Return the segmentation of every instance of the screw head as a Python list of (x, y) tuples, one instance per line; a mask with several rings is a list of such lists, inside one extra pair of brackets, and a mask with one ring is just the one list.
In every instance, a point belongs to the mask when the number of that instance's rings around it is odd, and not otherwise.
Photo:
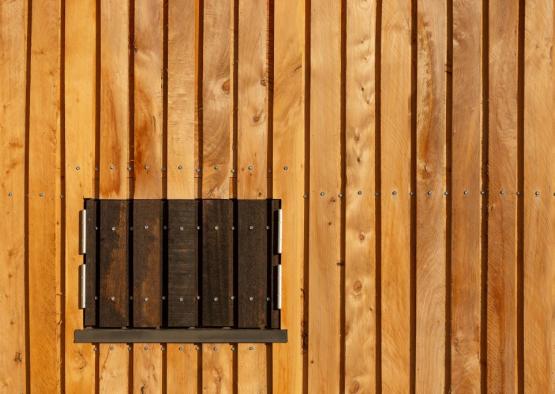
[(392, 191), (392, 195), (395, 196), (397, 195), (397, 191), (393, 190), (395, 191)]
[(217, 302), (218, 301), (218, 297), (214, 297), (214, 302)]
[(149, 301), (149, 298), (147, 297), (145, 297), (144, 300), (145, 303)]
[(448, 194), (448, 191), (446, 191), (442, 194), (444, 194), (444, 196), (448, 196), (449, 192)]
[(219, 166), (216, 165), (212, 168), (217, 171), (218, 169), (219, 171)]
[(145, 226), (144, 224), (144, 229), (147, 230), (149, 229), (149, 225), (147, 223)]
[(219, 230), (219, 226), (215, 225), (217, 226), (214, 226), (214, 230), (218, 231)]
[(284, 171), (288, 171), (288, 166), (285, 166), (283, 167)]
[(44, 192), (40, 192), (39, 195), (41, 198), (45, 196), (45, 193)]
[(13, 196), (13, 192), (8, 192), (8, 197), (12, 197)]
[(468, 190), (464, 190), (463, 193), (465, 196), (469, 194), (469, 191)]
[(110, 230), (115, 231), (116, 229), (116, 227), (114, 226), (110, 228), (112, 229)]
[(540, 196), (541, 192), (540, 194), (540, 191), (535, 191), (534, 195), (535, 193), (535, 196)]
[(184, 298), (183, 297), (179, 297), (179, 301), (182, 302), (184, 301)]
[(320, 196), (323, 196), (321, 197), (325, 196), (325, 192), (321, 191), (323, 192), (320, 192)]
[(249, 230), (253, 230), (254, 228), (253, 224), (252, 226), (251, 224), (249, 227)]
[(251, 300), (251, 303), (254, 299), (254, 297), (250, 296), (249, 299), (250, 302)]
[(432, 191), (428, 191), (427, 194), (429, 196), (433, 195), (432, 194)]
[(182, 226), (180, 226), (179, 229), (180, 231), (184, 231), (184, 227)]
[(115, 302), (115, 298), (116, 297), (112, 296), (110, 297), (110, 301)]
[(77, 172), (78, 171), (80, 170), (80, 166), (76, 166), (75, 168)]
[(114, 164), (110, 164), (109, 167), (110, 170), (114, 170), (115, 169), (115, 165)]
[(177, 170), (182, 170), (183, 168), (183, 167), (180, 163), (177, 168), (179, 169)]

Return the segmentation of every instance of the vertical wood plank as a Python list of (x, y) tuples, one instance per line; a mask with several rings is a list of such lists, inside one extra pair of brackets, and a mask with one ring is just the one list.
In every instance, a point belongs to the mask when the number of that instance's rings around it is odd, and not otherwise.
[(417, 71), (417, 166), (416, 170), (417, 182), (416, 272), (416, 365), (415, 388), (417, 392), (440, 393), (445, 391), (446, 291), (446, 226), (447, 222), (446, 213), (447, 188), (446, 171), (447, 128), (446, 121), (447, 55), (447, 2), (440, 0), (419, 0), (417, 10), (418, 14)]
[[(237, 152), (238, 169), (237, 186), (237, 198), (242, 199), (265, 199), (268, 195), (268, 122), (269, 76), (268, 71), (269, 47), (269, 0), (261, 0), (255, 2), (240, 0), (238, 11), (238, 88), (237, 119), (238, 123)], [(267, 382), (267, 371), (271, 371), (266, 364), (266, 345), (238, 344), (238, 386), (245, 389), (245, 393), (264, 393), (268, 391)], [(244, 288), (241, 260), (239, 260), (239, 313), (244, 312), (241, 305), (245, 297)], [(245, 321), (239, 314), (238, 324), (254, 326), (255, 321)], [(239, 216), (239, 234), (241, 235), (241, 216)], [(257, 278), (267, 273), (258, 271)], [(238, 210), (241, 215), (241, 205)]]
[(32, 3), (30, 98), (29, 130), (28, 219), (30, 224), (28, 228), (29, 302), (29, 352), (30, 392), (57, 392), (61, 390), (62, 364), (61, 345), (62, 325), (60, 324), (62, 308), (61, 267), (62, 256), (61, 221), (61, 174), (62, 176), (60, 87), (61, 81), (61, 2), (52, 0)]
[(452, 157), (453, 161), (452, 172), (452, 267), (451, 364), (451, 391), (481, 393), (481, 340), (482, 324), (481, 320), (482, 302), (482, 253), (481, 232), (482, 198), (480, 193), (482, 186), (482, 131), (483, 125), (482, 96), (483, 86), (482, 75), (483, 37), (482, 26), (483, 18), (481, 1), (472, 2), (457, 1), (453, 2), (453, 60)]
[(517, 200), (518, 182), (517, 147), (518, 135), (517, 131), (518, 117), (518, 54), (519, 2), (508, 2), (496, 0), (489, 0), (489, 139), (488, 238), (487, 360), (487, 388), (493, 392), (516, 393), (518, 376), (517, 365)]
[(524, 215), (524, 339), (524, 392), (551, 392), (553, 387), (553, 367), (552, 336), (554, 311), (552, 294), (553, 278), (553, 264), (555, 256), (555, 234), (553, 181), (555, 170), (555, 133), (552, 127), (553, 97), (552, 43), (553, 39), (553, 2), (545, 0), (526, 0), (525, 5), (524, 66)]
[(129, 202), (125, 200), (102, 200), (100, 204), (100, 229), (99, 233), (100, 239), (99, 262), (99, 327), (123, 328), (131, 325), (129, 307), (130, 286), (128, 277), (129, 273), (129, 233), (130, 221)]
[(305, 285), (305, 215), (306, 209), (304, 196), (305, 190), (305, 141), (306, 135), (305, 124), (306, 82), (305, 20), (306, 12), (304, 2), (293, 0), (281, 0), (274, 3), (274, 91), (273, 114), (273, 197), (282, 199), (282, 208), (284, 213), (282, 260), (283, 268), (283, 294), (281, 319), (282, 327), (288, 329), (288, 343), (273, 345), (273, 391), (277, 393), (286, 392), (301, 392), (305, 381), (304, 374), (305, 345), (304, 336), (307, 327), (304, 315), (306, 302)]
[(162, 282), (163, 236), (162, 223), (163, 219), (162, 200), (140, 200), (134, 199), (133, 204), (133, 311), (133, 327), (152, 327), (159, 328), (162, 324)]
[(399, 0), (382, 2), (381, 71), (381, 188), (381, 283), (381, 354), (382, 388), (383, 392), (410, 392), (411, 334), (411, 308), (410, 304), (411, 282), (411, 229), (411, 202), (409, 197), (411, 189), (411, 82), (411, 21), (412, 9), (410, 0)]
[[(134, 24), (134, 138), (134, 198), (159, 199), (163, 197), (163, 181), (162, 177), (163, 155), (163, 54), (163, 33), (164, 13), (162, 0), (136, 2), (134, 8), (135, 15)], [(133, 391), (161, 392), (163, 384), (162, 357), (162, 346), (153, 344), (135, 344), (133, 354)]]
[[(268, 205), (266, 200), (237, 200), (237, 255), (237, 315), (236, 320), (238, 328), (266, 328), (268, 321), (268, 307), (267, 297), (269, 293), (267, 288), (268, 276), (268, 228)], [(242, 343), (240, 347), (245, 347)]]
[[(203, 0), (203, 12), (202, 91), (202, 198), (215, 198), (226, 199), (231, 196), (230, 181), (233, 143), (232, 139), (233, 63), (234, 17), (234, 0)], [(202, 392), (207, 393), (231, 393), (233, 389), (233, 354), (230, 346), (222, 344), (202, 344)]]
[(346, 76), (346, 212), (345, 257), (345, 392), (374, 392), (376, 387), (376, 302), (375, 298), (376, 290), (376, 256), (375, 197), (373, 192), (375, 187), (375, 170), (376, 92), (375, 88), (376, 40), (376, 1), (355, 1), (347, 3), (346, 50), (347, 57)]
[[(167, 157), (168, 169), (167, 190), (168, 198), (197, 198), (194, 174), (197, 161), (198, 121), (197, 102), (198, 92), (199, 30), (199, 0), (178, 0), (168, 2), (168, 132), (168, 152)], [(199, 360), (197, 346), (190, 344), (167, 344), (167, 392), (197, 393), (199, 388), (198, 369)]]
[(26, 392), (26, 369), (28, 363), (26, 349), (25, 291), (25, 154), (27, 141), (25, 135), (26, 94), (27, 78), (26, 72), (27, 52), (27, 25), (28, 11), (26, 2), (0, 2), (0, 87), (0, 153), (0, 166), (2, 173), (0, 180), (0, 212), (3, 219), (0, 223), (0, 236), (2, 243), (0, 250), (0, 265), (2, 269), (0, 276), (0, 289), (2, 289), (0, 300), (0, 353), (4, 355), (0, 360), (0, 388), (8, 392), (22, 393)]
[(198, 216), (199, 208), (199, 200), (167, 200), (167, 216), (168, 220), (167, 237), (167, 253), (168, 259), (167, 263), (168, 315), (168, 327), (197, 327), (199, 322), (198, 316), (199, 304), (197, 298), (199, 294), (198, 284), (199, 244), (199, 231), (196, 227), (200, 225)]
[(338, 196), (341, 192), (341, 83), (342, 79), (341, 50), (341, 2), (332, 0), (311, 3), (310, 13), (311, 25), (310, 64), (310, 165), (309, 252), (309, 311), (308, 388), (309, 392), (340, 391), (340, 301), (341, 253), (340, 249), (341, 231), (341, 204)]
[[(99, 169), (99, 198), (114, 199), (129, 198), (129, 174), (127, 168), (129, 160), (130, 115), (129, 104), (129, 49), (130, 9), (128, 1), (101, 0), (100, 5), (100, 132)], [(121, 344), (100, 344), (99, 349), (99, 355), (98, 388), (100, 393), (127, 393), (129, 389), (129, 365), (130, 353), (127, 345)]]
[[(96, 96), (96, 2), (92, 0), (77, 2), (67, 2), (65, 12), (65, 196), (65, 245), (66, 249), (65, 278), (65, 392), (95, 393), (96, 384), (95, 367), (96, 359), (92, 344), (73, 344), (73, 330), (83, 327), (83, 311), (78, 308), (78, 266), (83, 263), (83, 256), (79, 255), (79, 219), (78, 212), (83, 208), (83, 197), (95, 197)], [(93, 297), (87, 299), (87, 310), (96, 311)], [(93, 281), (96, 267), (91, 261), (87, 274), (92, 275)], [(91, 258), (96, 250), (91, 250)], [(94, 209), (89, 213), (95, 215)]]
[(234, 234), (232, 229), (234, 222), (233, 201), (220, 199), (222, 200), (203, 200), (202, 211), (202, 292), (201, 300), (202, 304), (202, 327), (233, 327), (235, 314), (234, 287)]

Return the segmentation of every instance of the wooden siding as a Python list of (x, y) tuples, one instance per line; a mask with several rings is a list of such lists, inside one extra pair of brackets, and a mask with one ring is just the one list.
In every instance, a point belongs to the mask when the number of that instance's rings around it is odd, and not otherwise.
[[(89, 393), (165, 392), (208, 393), (307, 393), (440, 392), (555, 393), (555, 143), (553, 43), (554, 13), (552, 0), (302, 0), (13, 0), (0, 3), (0, 254), (0, 392)], [(282, 326), (289, 330), (289, 343), (276, 345), (240, 344), (73, 344), (72, 331), (83, 326), (83, 313), (78, 308), (78, 212), (87, 196), (107, 199), (280, 198), (284, 214)], [(158, 325), (159, 304), (154, 319), (145, 325)]]

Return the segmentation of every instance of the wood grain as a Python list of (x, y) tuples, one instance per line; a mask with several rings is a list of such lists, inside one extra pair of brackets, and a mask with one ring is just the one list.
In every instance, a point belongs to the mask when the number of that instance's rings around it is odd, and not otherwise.
[[(202, 168), (201, 197), (224, 199), (231, 197), (230, 179), (233, 159), (233, 126), (232, 122), (233, 116), (232, 104), (233, 98), (233, 54), (235, 3), (230, 0), (205, 0), (201, 3), (203, 7), (202, 58), (202, 138)], [(233, 390), (233, 363), (234, 355), (229, 346), (220, 344), (202, 344), (202, 392), (207, 393), (220, 392), (230, 394)]]
[[(100, 133), (98, 166), (99, 172), (99, 198), (125, 199), (130, 197), (129, 178), (130, 130), (129, 70), (130, 66), (130, 10), (129, 3), (110, 0), (100, 0), (100, 96), (99, 109)], [(126, 344), (100, 344), (99, 349), (98, 388), (100, 393), (127, 393), (130, 388), (129, 376), (130, 354)]]
[[(168, 167), (167, 190), (167, 198), (197, 198), (197, 183), (195, 177), (198, 158), (198, 90), (200, 26), (200, 2), (196, 0), (179, 0), (169, 2), (168, 7), (168, 88), (167, 163)], [(200, 391), (199, 383), (199, 352), (196, 346), (191, 344), (167, 344), (167, 384), (168, 392), (182, 391), (186, 393), (196, 393)]]
[(307, 211), (304, 198), (306, 173), (305, 140), (307, 131), (305, 127), (306, 79), (305, 20), (306, 12), (304, 2), (293, 0), (281, 0), (274, 3), (274, 85), (272, 153), (273, 157), (273, 197), (282, 199), (282, 208), (284, 213), (282, 262), (283, 266), (283, 306), (281, 316), (282, 327), (288, 329), (288, 340), (286, 344), (273, 345), (273, 392), (302, 392), (306, 376), (305, 366), (307, 325), (304, 315), (307, 300), (305, 292), (305, 238), (305, 215)]
[(411, 67), (411, 1), (406, 0), (382, 2), (381, 92), (381, 196), (381, 305), (381, 389), (385, 392), (408, 392), (410, 387), (411, 339), (411, 309), (410, 305), (411, 287), (411, 234), (411, 202), (409, 194), (411, 190), (411, 77), (410, 71)]
[(25, 283), (26, 271), (25, 258), (25, 180), (26, 124), (25, 120), (26, 106), (26, 91), (27, 77), (26, 72), (27, 50), (27, 25), (28, 11), (26, 2), (0, 2), (0, 87), (0, 153), (0, 165), (2, 176), (0, 180), (0, 213), (4, 219), (0, 223), (0, 236), (2, 243), (0, 250), (0, 265), (2, 269), (0, 276), (0, 333), (0, 351), (4, 356), (0, 358), (0, 389), (7, 392), (22, 393), (26, 391), (26, 371), (28, 364), (26, 344), (25, 300), (26, 296)]
[(61, 27), (59, 22), (62, 14), (61, 2), (50, 0), (32, 3), (30, 79), (28, 161), (28, 214), (29, 222), (27, 238), (28, 246), (28, 288), (34, 290), (29, 292), (28, 308), (29, 354), (29, 391), (34, 392), (57, 392), (62, 390), (61, 352), (62, 330), (62, 265), (62, 237), (61, 218), (62, 214), (61, 193), (62, 158), (61, 151), (61, 63)]
[(517, 2), (506, 2), (494, 0), (489, 2), (489, 156), (488, 234), (487, 343), (487, 388), (493, 392), (515, 393), (518, 385), (517, 354), (517, 223), (518, 159), (517, 146), (518, 134), (517, 130), (518, 118), (518, 50), (519, 6)]
[[(98, 271), (99, 266), (98, 261), (98, 255), (96, 246), (99, 239), (99, 225), (98, 221), (99, 205), (99, 200), (90, 198), (85, 200), (84, 206), (86, 214), (85, 223), (86, 221), (85, 246), (86, 253), (84, 257), (85, 271), (85, 305), (86, 307), (83, 312), (83, 322), (81, 325), (87, 327), (93, 327), (97, 325), (98, 303), (97, 281), (99, 276)], [(78, 228), (77, 232), (81, 231)]]
[(376, 1), (356, 1), (347, 3), (346, 36), (346, 54), (347, 58), (346, 79), (346, 180), (345, 269), (345, 392), (373, 392), (376, 387), (376, 275), (376, 245), (375, 198), (374, 194), (375, 176), (376, 88), (375, 84), (376, 40)]
[(481, 351), (482, 271), (482, 244), (481, 239), (482, 213), (482, 197), (480, 193), (482, 186), (482, 139), (483, 118), (482, 94), (483, 86), (482, 75), (483, 35), (481, 22), (483, 18), (481, 2), (455, 1), (453, 5), (453, 71), (452, 146), (452, 240), (451, 249), (452, 257), (451, 300), (452, 304), (451, 333), (451, 379), (450, 384), (453, 392), (481, 393), (481, 361), (484, 356)]
[(162, 304), (163, 286), (162, 282), (163, 274), (162, 260), (163, 256), (163, 211), (162, 200), (143, 200), (133, 199), (133, 206), (133, 294), (133, 327), (151, 327), (158, 328), (162, 326)]
[(341, 297), (340, 280), (342, 268), (340, 241), (341, 237), (341, 203), (338, 195), (342, 192), (341, 169), (341, 3), (333, 0), (326, 0), (311, 4), (310, 15), (311, 20), (310, 67), (310, 159), (309, 256), (309, 285), (310, 289), (308, 323), (310, 338), (308, 345), (308, 391), (313, 392), (340, 391), (340, 386), (340, 303)]
[(446, 40), (447, 32), (447, 6), (445, 2), (433, 0), (423, 0), (418, 2), (417, 73), (417, 132), (417, 163), (416, 167), (417, 187), (416, 266), (416, 368), (415, 387), (417, 392), (443, 393), (445, 389), (446, 309), (446, 265), (446, 219), (447, 183), (446, 175), (447, 169), (446, 155), (447, 143), (446, 107), (447, 69), (448, 65)]
[(524, 89), (524, 227), (523, 295), (524, 299), (524, 342), (523, 346), (524, 376), (523, 384), (525, 392), (552, 392), (555, 378), (553, 374), (554, 353), (552, 341), (554, 308), (553, 301), (553, 263), (555, 256), (554, 184), (555, 132), (545, 125), (552, 125), (553, 119), (553, 72), (552, 64), (553, 24), (554, 13), (553, 2), (544, 0), (529, 0), (525, 2), (524, 65), (524, 78), (526, 82)]
[[(164, 136), (163, 129), (163, 33), (164, 13), (162, 0), (139, 2), (134, 5), (134, 108), (134, 183), (133, 198), (158, 199), (163, 198), (163, 181), (162, 177)], [(133, 387), (135, 391), (161, 392), (164, 374), (162, 368), (162, 347), (158, 345), (135, 344), (133, 354)]]
[[(242, 199), (263, 199), (268, 197), (268, 185), (269, 85), (269, 66), (268, 61), (270, 53), (269, 20), (269, 0), (261, 0), (256, 2), (238, 1), (238, 31), (237, 120), (238, 124), (237, 139), (237, 198)], [(238, 370), (238, 385), (246, 390), (245, 393), (267, 393), (266, 360), (266, 346), (250, 344), (238, 344), (238, 358), (240, 366)], [(265, 324), (265, 302), (260, 304), (260, 297), (265, 298), (265, 294), (256, 293), (254, 301), (248, 301), (248, 297), (243, 291), (247, 290), (245, 279), (253, 274), (259, 279), (267, 274), (266, 266), (251, 269), (243, 274), (245, 263), (241, 258), (242, 251), (239, 247), (238, 320), (239, 326), (259, 326)], [(259, 310), (256, 316), (252, 315), (252, 319), (243, 319), (246, 309), (242, 307), (248, 302), (256, 304), (247, 309), (252, 312)], [(241, 232), (242, 216), (239, 216), (239, 236), (247, 234)], [(264, 253), (264, 248), (257, 247), (258, 253)], [(260, 219), (256, 225), (261, 225)], [(261, 291), (266, 292), (265, 288)]]

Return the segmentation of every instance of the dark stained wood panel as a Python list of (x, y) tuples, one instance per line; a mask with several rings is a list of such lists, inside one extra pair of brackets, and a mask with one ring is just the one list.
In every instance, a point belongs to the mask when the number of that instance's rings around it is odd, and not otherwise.
[(133, 327), (160, 327), (162, 323), (162, 283), (163, 267), (162, 263), (163, 243), (162, 225), (163, 213), (163, 202), (159, 200), (133, 200)]
[(267, 324), (267, 309), (268, 253), (268, 204), (267, 200), (237, 200), (237, 229), (238, 235), (237, 252), (238, 314), (237, 319), (239, 328), (264, 328)]
[(86, 218), (86, 237), (85, 241), (86, 247), (85, 261), (86, 267), (86, 282), (85, 286), (86, 294), (86, 307), (84, 311), (84, 326), (88, 327), (96, 325), (97, 303), (96, 282), (97, 284), (97, 235), (98, 231), (97, 214), (97, 207), (98, 201), (93, 199), (87, 199), (85, 202)]
[(194, 327), (198, 325), (198, 237), (198, 214), (199, 204), (198, 200), (167, 200), (168, 239), (167, 243), (168, 269), (167, 275), (168, 297), (168, 327)]
[(234, 286), (233, 275), (233, 202), (229, 200), (204, 200), (202, 208), (202, 293), (201, 297), (202, 307), (202, 326), (207, 327), (218, 327), (233, 326), (234, 322), (233, 293)]
[(99, 327), (125, 327), (129, 325), (129, 309), (128, 246), (129, 220), (128, 201), (122, 200), (102, 200), (100, 204), (100, 240), (99, 263)]
[(278, 212), (281, 207), (281, 200), (270, 200), (269, 203), (269, 214), (268, 212), (270, 226), (269, 243), (270, 241), (269, 254), (269, 270), (268, 281), (270, 302), (268, 306), (269, 312), (269, 324), (270, 328), (280, 328), (280, 322), (281, 312), (278, 308), (277, 302), (278, 290), (277, 273), (278, 267), (281, 262), (281, 257), (278, 248)]

